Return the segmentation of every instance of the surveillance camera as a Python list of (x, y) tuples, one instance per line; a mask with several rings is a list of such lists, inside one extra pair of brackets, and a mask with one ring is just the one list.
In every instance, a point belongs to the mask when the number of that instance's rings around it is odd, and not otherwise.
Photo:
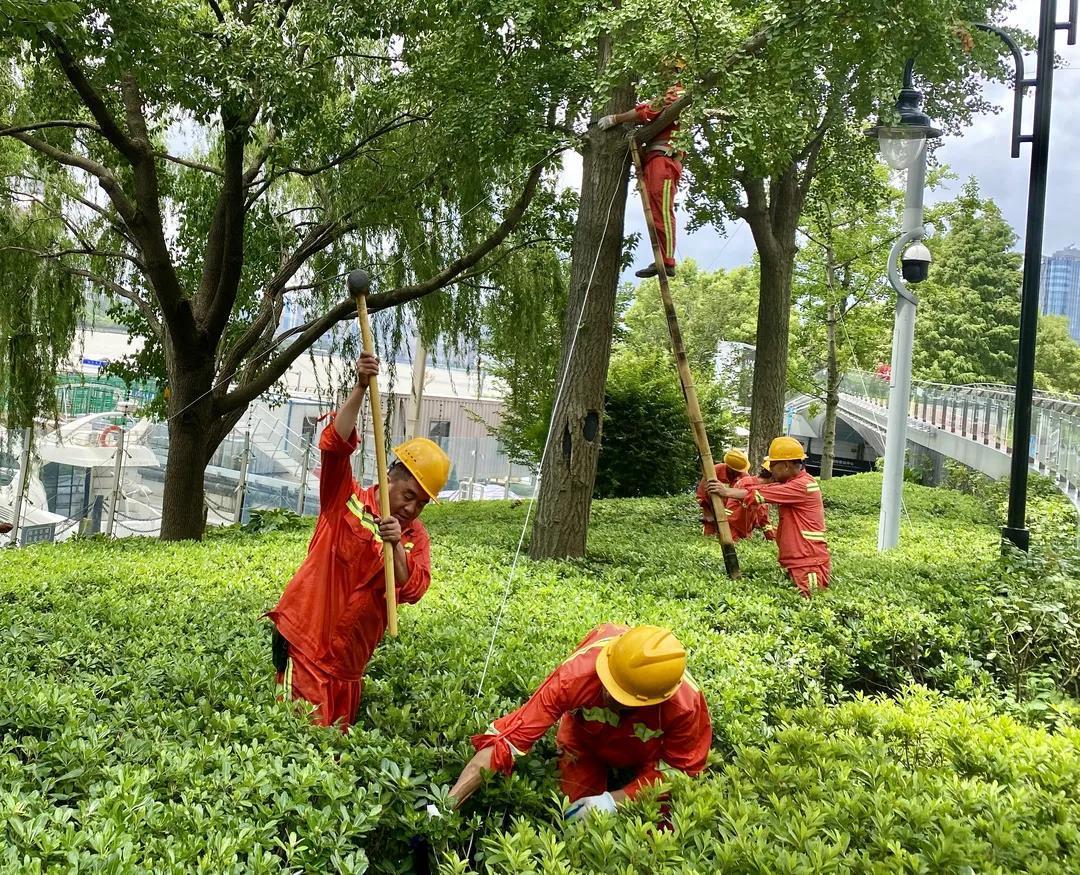
[(932, 259), (929, 249), (922, 242), (916, 242), (905, 251), (901, 259), (901, 271), (905, 281), (914, 284), (927, 280)]

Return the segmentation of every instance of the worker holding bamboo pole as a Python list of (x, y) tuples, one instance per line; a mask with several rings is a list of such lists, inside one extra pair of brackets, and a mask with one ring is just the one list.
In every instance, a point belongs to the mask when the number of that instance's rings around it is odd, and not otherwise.
[(789, 436), (779, 436), (771, 442), (767, 459), (769, 463), (769, 482), (731, 488), (717, 480), (711, 480), (708, 485), (709, 493), (719, 498), (741, 502), (747, 509), (772, 504), (778, 507), (779, 523), (776, 536), (779, 563), (804, 597), (809, 598), (815, 589), (823, 590), (828, 587), (831, 575), (831, 558), (826, 539), (824, 507), (819, 484), (805, 469), (806, 452), (797, 439)]
[[(682, 175), (682, 153), (672, 142), (679, 125), (675, 121), (656, 135), (644, 148), (643, 166), (644, 181), (656, 234), (663, 259), (665, 273), (670, 277), (675, 276), (675, 244), (676, 230), (675, 197)], [(669, 106), (677, 101), (684, 93), (683, 87), (678, 82), (669, 88), (661, 99), (639, 103), (632, 109), (622, 113), (605, 116), (598, 121), (598, 128), (603, 131), (621, 124), (645, 125), (651, 123)], [(681, 56), (664, 59), (660, 72), (667, 77), (678, 76), (686, 66)], [(655, 264), (651, 263), (634, 274), (641, 279), (657, 276), (660, 271)]]
[[(757, 505), (749, 509), (734, 499), (727, 499), (724, 503), (728, 525), (734, 542), (751, 537), (756, 529), (763, 529), (766, 539), (771, 540), (775, 537), (770, 527), (767, 505)], [(741, 449), (733, 448), (724, 453), (724, 461), (715, 465), (715, 480), (728, 486), (747, 489), (762, 482), (759, 478), (749, 474), (749, 459)], [(708, 481), (701, 479), (697, 485), (696, 495), (702, 515), (703, 535), (716, 537), (717, 525), (708, 488)]]
[(353, 723), (360, 700), (363, 671), (387, 628), (388, 610), (384, 580), (384, 544), (391, 544), (396, 597), (400, 603), (415, 603), (425, 594), (430, 582), (430, 540), (418, 516), (445, 485), (450, 469), (449, 459), (439, 446), (427, 438), (413, 438), (395, 449), (396, 460), (386, 475), (390, 515), (380, 516), (379, 485), (363, 488), (353, 478), (350, 460), (359, 443), (355, 427), (365, 395), (380, 366), (377, 357), (365, 352), (359, 357), (356, 386), (320, 435), (320, 512), (306, 558), (286, 588), (277, 606), (267, 614), (274, 624), (274, 664), (284, 697), (305, 700), (315, 706), (314, 720), (323, 726), (338, 725), (343, 731)]

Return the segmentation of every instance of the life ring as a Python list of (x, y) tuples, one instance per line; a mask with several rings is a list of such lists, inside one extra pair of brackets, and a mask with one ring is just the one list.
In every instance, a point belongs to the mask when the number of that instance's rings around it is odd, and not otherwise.
[(109, 443), (109, 434), (119, 434), (122, 430), (120, 426), (114, 424), (110, 424), (99, 434), (99, 446), (104, 447), (116, 446), (118, 442)]

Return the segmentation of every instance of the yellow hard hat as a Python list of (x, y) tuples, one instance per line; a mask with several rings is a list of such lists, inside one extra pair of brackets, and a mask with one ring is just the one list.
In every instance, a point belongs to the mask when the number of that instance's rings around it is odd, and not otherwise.
[(770, 467), (771, 459), (768, 455), (763, 458), (761, 465), (762, 469), (766, 471), (771, 471)]
[(629, 707), (637, 707), (659, 704), (674, 695), (682, 682), (686, 665), (686, 653), (680, 642), (669, 630), (649, 625), (641, 625), (632, 628), (604, 646), (598, 656), (596, 666), (597, 672), (607, 692), (619, 703)]
[(662, 60), (662, 66), (678, 71), (682, 71), (686, 66), (686, 62), (685, 58), (678, 54), (665, 56)]
[(724, 456), (724, 464), (729, 468), (741, 473), (748, 472), (750, 464), (748, 457), (741, 449), (733, 448), (727, 451)]
[(772, 461), (783, 461), (804, 460), (806, 455), (802, 445), (797, 439), (789, 436), (781, 436), (773, 439), (769, 448), (768, 458)]
[(392, 450), (397, 458), (414, 477), (430, 498), (438, 502), (438, 494), (445, 486), (450, 472), (450, 459), (437, 443), (427, 438), (417, 437), (406, 441)]

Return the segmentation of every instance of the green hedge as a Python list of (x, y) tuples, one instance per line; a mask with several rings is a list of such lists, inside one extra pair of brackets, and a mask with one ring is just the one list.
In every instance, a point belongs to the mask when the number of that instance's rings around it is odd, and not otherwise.
[[(6, 553), (0, 573), (0, 860), (5, 871), (412, 871), (425, 853), (422, 836), (446, 872), (703, 872), (1076, 871), (1080, 817), (1077, 681), (1080, 592), (1075, 555), (1067, 551), (1004, 563), (982, 505), (952, 492), (908, 487), (902, 549), (881, 557), (874, 550), (880, 477), (868, 475), (825, 484), (836, 580), (830, 591), (806, 604), (777, 572), (772, 545), (757, 541), (740, 548), (745, 580), (726, 580), (716, 544), (699, 537), (692, 497), (596, 502), (587, 561), (520, 564), (483, 689), (477, 696), (487, 646), (526, 508), (500, 503), (432, 508), (435, 584), (421, 605), (403, 610), (401, 638), (384, 643), (370, 666), (358, 728), (348, 736), (317, 728), (273, 698), (265, 612), (304, 555), (309, 531), (215, 532), (203, 545), (92, 541)], [(656, 831), (657, 802), (645, 800), (618, 817), (563, 831), (549, 737), (509, 780), (491, 781), (461, 815), (429, 823), (422, 806), (440, 798), (469, 753), (468, 736), (521, 701), (591, 627), (604, 620), (667, 622), (680, 633), (711, 705), (716, 733), (713, 764), (701, 781), (674, 780), (673, 831)]]

